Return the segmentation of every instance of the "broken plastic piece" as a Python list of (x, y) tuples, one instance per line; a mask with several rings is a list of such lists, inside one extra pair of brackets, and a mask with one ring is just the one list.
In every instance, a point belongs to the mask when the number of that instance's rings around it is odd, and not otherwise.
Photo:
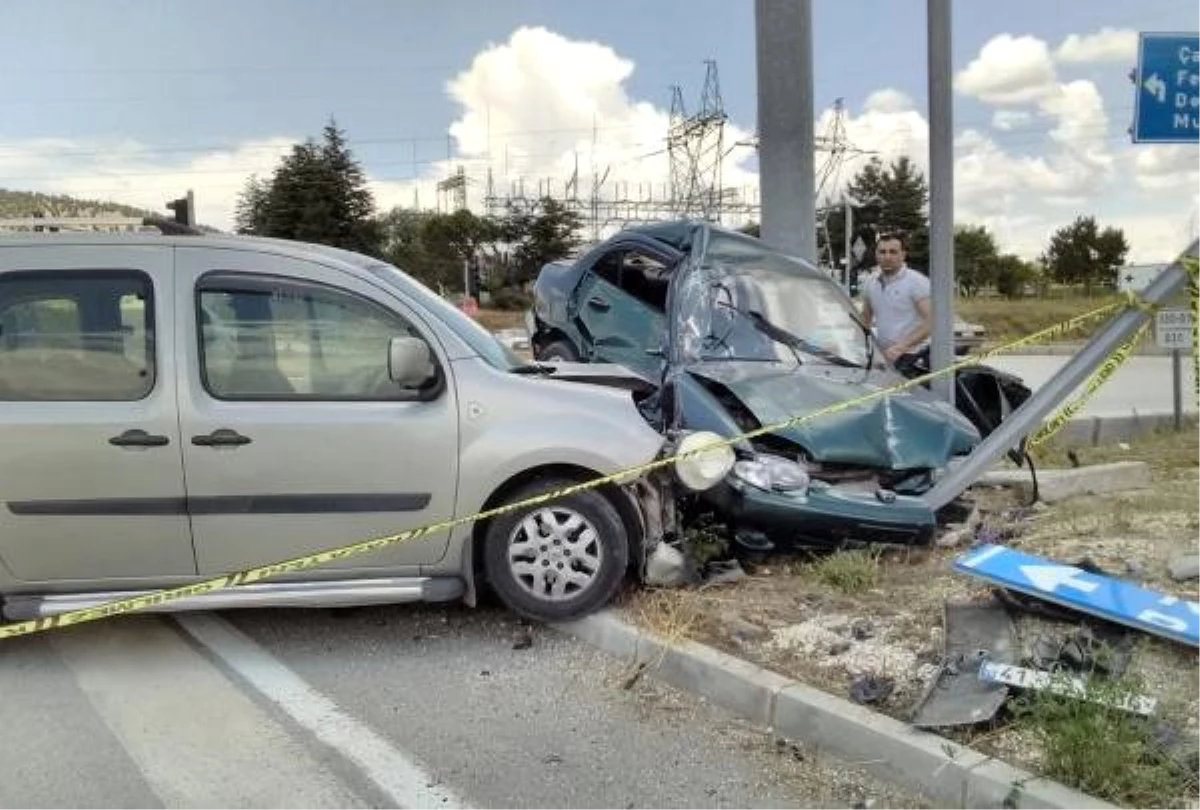
[(873, 674), (859, 675), (851, 684), (849, 691), (851, 698), (856, 702), (862, 704), (876, 703), (887, 699), (893, 692), (895, 684), (892, 678), (884, 676), (877, 676)]
[(944, 605), (945, 638), (942, 665), (913, 710), (912, 724), (919, 727), (945, 727), (976, 724), (991, 719), (1005, 702), (1009, 691), (1006, 685), (981, 682), (978, 677), (980, 665), (989, 660), (1015, 664), (1016, 649), (1015, 630), (1004, 606), (993, 600), (985, 603), (948, 603)]

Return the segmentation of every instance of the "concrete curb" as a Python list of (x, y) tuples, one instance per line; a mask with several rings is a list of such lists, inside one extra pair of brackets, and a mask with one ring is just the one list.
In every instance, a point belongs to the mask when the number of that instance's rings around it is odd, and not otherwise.
[[(1037, 473), (1039, 498), (1047, 503), (1053, 503), (1081, 495), (1096, 495), (1150, 487), (1152, 483), (1151, 471), (1147, 463), (1139, 461), (1122, 461), (1064, 469), (1039, 469)], [(991, 486), (1012, 487), (1027, 492), (1032, 491), (1032, 479), (1027, 469), (993, 469), (980, 476), (973, 486)]]
[(610, 653), (645, 665), (654, 675), (676, 687), (701, 696), (787, 738), (803, 741), (847, 763), (862, 767), (880, 778), (914, 789), (939, 806), (981, 808), (1111, 808), (1115, 806), (1051, 780), (1041, 778), (970, 749), (701, 644), (689, 640), (674, 643), (630, 625), (610, 609), (580, 619), (553, 626)]
[[(1128, 415), (1114, 414), (1095, 416), (1078, 416), (1070, 420), (1054, 438), (1075, 445), (1087, 445), (1094, 446), (1132, 440), (1159, 430), (1169, 430), (1174, 428), (1174, 414), (1170, 411), (1154, 411), (1144, 413), (1132, 412)], [(1198, 414), (1185, 400), (1181, 421), (1183, 430), (1196, 430)]]

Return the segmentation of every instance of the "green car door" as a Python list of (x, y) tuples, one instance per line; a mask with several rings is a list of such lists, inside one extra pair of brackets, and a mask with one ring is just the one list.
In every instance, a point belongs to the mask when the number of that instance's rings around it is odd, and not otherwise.
[(618, 246), (598, 260), (584, 276), (576, 291), (575, 310), (588, 361), (622, 364), (640, 373), (654, 375), (660, 370), (661, 359), (655, 352), (660, 349), (665, 329), (665, 304), (669, 267), (666, 262), (640, 249)]

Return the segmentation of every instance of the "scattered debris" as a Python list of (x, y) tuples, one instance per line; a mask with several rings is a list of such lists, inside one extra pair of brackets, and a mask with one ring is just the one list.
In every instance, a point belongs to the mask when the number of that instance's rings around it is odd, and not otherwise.
[(849, 691), (850, 697), (859, 704), (869, 704), (884, 701), (891, 695), (895, 687), (895, 679), (884, 676), (877, 676), (872, 673), (859, 676), (852, 681)]
[(1184, 581), (1200, 577), (1200, 555), (1192, 554), (1177, 557), (1169, 562), (1169, 573), (1173, 580), (1178, 581)]
[(1137, 560), (1127, 560), (1125, 564), (1127, 573), (1135, 577), (1142, 577), (1146, 572), (1146, 568), (1145, 564)]
[(532, 634), (526, 632), (523, 636), (513, 643), (512, 648), (514, 650), (522, 650), (531, 649), (533, 642)]
[(1012, 621), (1002, 604), (994, 600), (983, 603), (944, 603), (944, 656), (938, 673), (919, 700), (913, 712), (912, 723), (919, 727), (944, 727), (975, 724), (991, 719), (1009, 696), (1005, 685), (982, 682), (978, 677), (979, 667), (986, 660), (1016, 663), (1016, 640)]
[(799, 762), (805, 761), (806, 757), (801, 746), (782, 737), (776, 737), (774, 742), (777, 753), (782, 755), (786, 753), (791, 755), (793, 759)]
[(1065, 668), (1080, 672), (1101, 672), (1112, 677), (1119, 677), (1126, 672), (1132, 657), (1132, 636), (1123, 628), (1106, 623), (1095, 629), (1086, 624), (1062, 637), (1056, 637), (1049, 633), (1040, 634), (1034, 642), (1028, 661), (1037, 669), (1055, 671)]
[(543, 764), (554, 765), (561, 764), (564, 760), (559, 754), (551, 753), (543, 758)]
[(672, 545), (664, 541), (659, 543), (647, 557), (645, 565), (645, 573), (644, 580), (647, 585), (661, 587), (675, 587), (687, 583), (689, 579), (686, 561), (683, 553)]
[(833, 643), (828, 650), (828, 654), (831, 656), (838, 656), (848, 651), (851, 646), (851, 642), (842, 640)]
[(979, 669), (979, 679), (991, 683), (1000, 683), (1027, 689), (1043, 690), (1060, 695), (1077, 698), (1146, 716), (1152, 714), (1158, 701), (1151, 697), (1140, 695), (1126, 695), (1119, 701), (1096, 695), (1089, 688), (1088, 680), (1081, 676), (1049, 672), (993, 662), (984, 662)]
[(724, 561), (711, 561), (705, 567), (704, 581), (708, 584), (729, 584), (737, 582), (746, 577), (746, 573), (736, 559), (732, 559)]

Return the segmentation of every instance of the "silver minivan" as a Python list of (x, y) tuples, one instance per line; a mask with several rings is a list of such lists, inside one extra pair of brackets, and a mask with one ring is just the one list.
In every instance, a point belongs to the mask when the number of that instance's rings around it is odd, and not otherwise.
[[(526, 364), (468, 317), (393, 266), (346, 251), (286, 241), (202, 235), (76, 233), (19, 235), (0, 239), (0, 594), (7, 619), (43, 616), (254, 567), (462, 516), (654, 460), (664, 441), (637, 412), (631, 382), (615, 370), (556, 368)], [(550, 620), (582, 615), (606, 602), (659, 541), (661, 495), (645, 476), (620, 485), (605, 486), (287, 576), (164, 605), (163, 609), (330, 605), (473, 599), (480, 574), (508, 606), (525, 615)]]

